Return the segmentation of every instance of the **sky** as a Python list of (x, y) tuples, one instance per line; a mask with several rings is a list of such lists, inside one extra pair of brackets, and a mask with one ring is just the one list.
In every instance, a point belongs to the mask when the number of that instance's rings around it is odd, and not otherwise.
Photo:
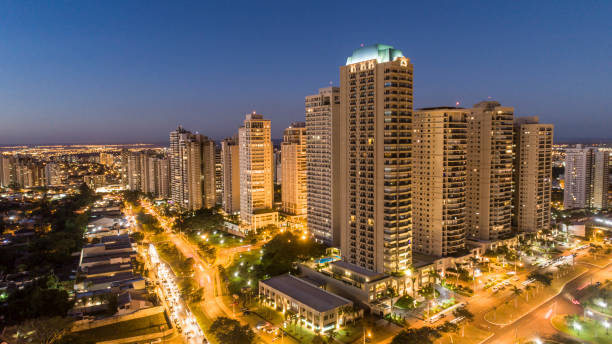
[(365, 1), (76, 1), (18, 1), (0, 1), (0, 144), (101, 143), (167, 143), (169, 132), (178, 126), (218, 139), (235, 134), (246, 113), (256, 111), (272, 121), (272, 137), (279, 138), (290, 122), (304, 120), (304, 97), (331, 84), (338, 86), (339, 68), (360, 44), (386, 43), (402, 51), (414, 64), (414, 108), (460, 104), (468, 107), (489, 97), (515, 109), (515, 115), (536, 115), (544, 123), (554, 123), (556, 140), (589, 139), (612, 139), (612, 1)]

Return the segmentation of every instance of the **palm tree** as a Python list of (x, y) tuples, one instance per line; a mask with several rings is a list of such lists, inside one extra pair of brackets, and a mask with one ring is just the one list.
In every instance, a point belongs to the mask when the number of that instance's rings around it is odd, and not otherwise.
[(468, 258), (471, 263), (472, 267), (473, 287), (474, 293), (476, 292), (475, 272), (476, 265), (479, 261), (477, 257), (472, 256)]
[(520, 289), (513, 285), (512, 290), (511, 290), (515, 298), (515, 308), (517, 308), (517, 304), (518, 298), (522, 292), (522, 289)]
[(526, 298), (527, 303), (529, 301), (528, 299), (529, 295), (529, 291), (534, 288), (534, 287), (528, 284), (528, 285), (525, 286)]
[[(436, 280), (441, 280), (441, 276), (436, 270), (432, 268), (428, 273), (428, 279), (430, 284), (434, 284), (438, 281)], [(432, 283), (432, 279), (433, 277), (433, 281)]]

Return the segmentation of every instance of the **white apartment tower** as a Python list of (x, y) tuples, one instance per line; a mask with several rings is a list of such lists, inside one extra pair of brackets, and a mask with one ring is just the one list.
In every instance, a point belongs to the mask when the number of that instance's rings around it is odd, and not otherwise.
[(319, 88), (319, 93), (305, 97), (305, 112), (307, 139), (306, 144), (307, 174), (307, 225), (309, 230), (318, 241), (334, 246), (340, 246), (340, 186), (341, 180), (339, 171), (340, 161), (340, 151), (339, 147), (340, 133), (340, 88), (336, 87)]
[(599, 150), (595, 148), (583, 148), (581, 144), (573, 148), (566, 149), (565, 164), (564, 199), (564, 209), (581, 209), (586, 208), (607, 209), (607, 197), (609, 185), (609, 152)]

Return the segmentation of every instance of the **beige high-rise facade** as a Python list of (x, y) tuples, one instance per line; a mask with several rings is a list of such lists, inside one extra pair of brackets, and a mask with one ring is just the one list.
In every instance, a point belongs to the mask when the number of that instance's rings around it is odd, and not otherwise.
[(467, 226), (470, 239), (482, 241), (495, 241), (512, 236), (511, 220), (512, 214), (512, 194), (513, 124), (513, 107), (503, 107), (496, 101), (484, 101), (475, 105), (470, 111), (470, 115), (468, 119), (467, 162), (467, 187), (466, 196)]
[(142, 180), (141, 176), (142, 172), (141, 158), (141, 154), (139, 152), (131, 151), (128, 154), (127, 171), (128, 189), (134, 191), (142, 190)]
[(600, 210), (606, 210), (608, 207), (609, 173), (609, 167), (610, 155), (609, 151), (595, 150), (593, 154), (592, 181), (592, 188), (591, 207)]
[(340, 123), (341, 119), (340, 110), (340, 90), (337, 86), (319, 89), (319, 93), (305, 97), (305, 111), (307, 138), (306, 147), (307, 171), (307, 225), (309, 230), (314, 236), (317, 241), (333, 246), (340, 246), (340, 188), (341, 178), (339, 169), (340, 163)]
[(412, 191), (413, 248), (415, 252), (443, 258), (465, 249), (466, 225), (466, 175), (467, 153), (467, 118), (470, 110), (448, 107), (418, 109), (413, 116), (413, 147), (412, 151), (413, 163), (412, 168), (413, 178)]
[(387, 45), (378, 44), (357, 49), (348, 59), (345, 66), (340, 67), (340, 108), (342, 119), (340, 125), (341, 197), (341, 250), (344, 260), (371, 271), (393, 273), (402, 272), (411, 266), (412, 257), (411, 252), (412, 229), (411, 216), (411, 155), (413, 66), (408, 58), (404, 57), (401, 51)]
[(270, 224), (278, 225), (278, 213), (272, 209), (273, 205), (273, 173), (272, 169), (273, 149), (271, 139), (271, 123), (258, 113), (247, 114), (243, 125), (239, 130), (239, 141), (240, 151), (239, 155), (240, 171), (240, 214), (243, 225), (252, 230), (260, 228)]
[(223, 170), (223, 197), (222, 206), (225, 212), (229, 214), (237, 214), (240, 210), (240, 175), (239, 148), (238, 137), (224, 139), (221, 144), (221, 150)]
[(209, 208), (214, 207), (216, 191), (215, 188), (215, 162), (214, 141), (210, 140), (205, 136), (198, 134), (194, 134), (179, 127), (178, 129), (170, 133), (170, 153), (171, 187), (172, 200), (175, 206), (183, 210), (196, 210), (202, 208)]
[(306, 147), (306, 128), (304, 122), (295, 122), (285, 129), (281, 146), (282, 162), (282, 183), (281, 190), (282, 208), (285, 213), (293, 215), (305, 215), (307, 210), (307, 202)]
[(515, 232), (520, 233), (528, 232), (533, 233), (541, 230), (550, 228), (551, 212), (552, 164), (553, 124), (540, 124), (537, 117), (521, 117), (515, 119), (514, 138), (514, 203), (512, 224)]

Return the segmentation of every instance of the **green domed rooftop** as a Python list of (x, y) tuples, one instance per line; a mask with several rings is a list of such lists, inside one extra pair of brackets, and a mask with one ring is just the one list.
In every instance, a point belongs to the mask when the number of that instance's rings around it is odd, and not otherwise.
[(356, 49), (351, 56), (350, 55), (347, 59), (346, 65), (357, 63), (373, 59), (377, 59), (377, 63), (381, 63), (393, 61), (397, 58), (404, 56), (402, 52), (398, 49), (394, 49), (392, 46), (380, 44), (375, 44)]

